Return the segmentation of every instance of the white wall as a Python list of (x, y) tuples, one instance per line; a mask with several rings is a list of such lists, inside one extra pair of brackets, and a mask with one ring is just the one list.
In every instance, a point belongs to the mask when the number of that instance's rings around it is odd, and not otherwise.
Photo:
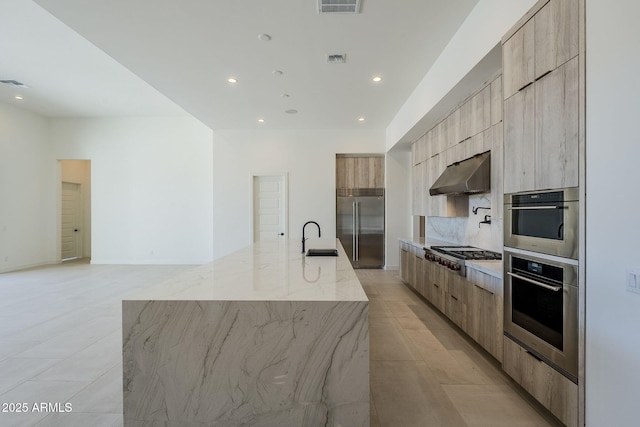
[(638, 127), (640, 87), (637, 81), (640, 67), (640, 52), (637, 45), (640, 35), (638, 20), (640, 5), (637, 1), (623, 0), (608, 2), (586, 0), (587, 60), (587, 114), (586, 129), (587, 166), (587, 219), (586, 308), (586, 418), (588, 426), (626, 426), (639, 425), (638, 398), (640, 394), (640, 295), (625, 291), (627, 269), (640, 269), (640, 228), (637, 221), (640, 216), (640, 180), (636, 177), (640, 156), (640, 133)]
[(194, 118), (147, 118), (52, 119), (50, 136), (51, 144), (51, 162), (61, 159), (91, 159), (92, 215), (92, 264), (198, 264), (212, 260), (213, 237), (212, 220), (213, 213), (212, 156), (212, 132)]
[(504, 35), (538, 0), (480, 0), (476, 6), (448, 44), (445, 49), (401, 108), (386, 130), (386, 145), (389, 150), (394, 146), (432, 109), (499, 43)]
[(44, 117), (4, 104), (0, 104), (0, 272), (13, 270), (55, 262), (59, 257), (56, 249), (56, 188), (57, 166), (55, 162), (51, 162), (48, 140), (49, 121)]
[(385, 161), (386, 213), (386, 269), (399, 269), (400, 259), (398, 238), (408, 238), (412, 236), (411, 223), (411, 172), (411, 155), (409, 151), (393, 150), (387, 153)]
[(333, 131), (311, 130), (272, 130), (244, 131), (228, 130), (214, 132), (214, 167), (214, 257), (218, 258), (252, 243), (251, 228), (252, 215), (251, 208), (251, 175), (262, 173), (288, 173), (289, 185), (289, 238), (300, 239), (302, 225), (308, 220), (316, 220), (322, 226), (322, 237), (336, 238), (335, 211), (335, 153), (384, 153), (384, 131), (358, 131), (339, 130)]

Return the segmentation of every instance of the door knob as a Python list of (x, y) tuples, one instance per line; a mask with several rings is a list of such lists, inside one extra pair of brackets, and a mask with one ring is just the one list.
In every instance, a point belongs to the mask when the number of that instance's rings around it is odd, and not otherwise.
[(284, 236), (284, 232), (282, 232), (278, 235), (283, 236)]
[(78, 232), (78, 229), (74, 229), (74, 232)]

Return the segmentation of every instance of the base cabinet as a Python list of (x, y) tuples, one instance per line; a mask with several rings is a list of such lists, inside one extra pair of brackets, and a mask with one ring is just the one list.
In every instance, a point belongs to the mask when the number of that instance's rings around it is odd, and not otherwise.
[(466, 282), (464, 277), (457, 275), (449, 275), (448, 285), (445, 294), (445, 313), (448, 318), (459, 327), (468, 333), (468, 321), (467, 317), (468, 301), (468, 284)]
[(405, 283), (409, 284), (409, 267), (410, 245), (404, 242), (400, 242), (400, 274), (401, 280)]
[(468, 302), (468, 334), (480, 345), (499, 361), (503, 359), (503, 309), (502, 280), (473, 269), (467, 269), (467, 286), (469, 295)]
[(567, 426), (573, 427), (578, 425), (578, 386), (552, 368), (544, 362), (539, 360), (522, 347), (509, 338), (504, 336), (504, 348), (503, 367), (504, 371), (561, 421)]

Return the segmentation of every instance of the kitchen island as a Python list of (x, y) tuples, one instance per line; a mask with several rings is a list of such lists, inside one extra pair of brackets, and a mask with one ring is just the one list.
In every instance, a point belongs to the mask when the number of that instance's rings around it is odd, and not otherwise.
[(317, 241), (309, 245), (316, 248), (338, 247), (339, 257), (306, 257), (301, 254), (299, 241), (276, 240), (259, 242), (209, 264), (197, 267), (167, 282), (146, 290), (123, 301), (123, 372), (124, 426), (159, 425), (172, 426), (195, 425), (219, 426), (236, 425), (284, 426), (367, 426), (369, 422), (369, 357), (368, 300), (338, 240)]

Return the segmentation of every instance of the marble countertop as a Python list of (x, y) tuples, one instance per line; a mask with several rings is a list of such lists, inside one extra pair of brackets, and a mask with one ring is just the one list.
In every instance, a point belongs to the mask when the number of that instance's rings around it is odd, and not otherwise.
[(453, 243), (435, 239), (430, 238), (424, 239), (426, 238), (420, 238), (416, 239), (410, 238), (401, 238), (398, 240), (420, 248), (435, 246), (448, 246), (453, 245)]
[(278, 240), (258, 242), (238, 251), (205, 265), (196, 267), (162, 283), (131, 295), (125, 300), (160, 300), (281, 301), (285, 300), (298, 301), (368, 301), (366, 295), (338, 239), (310, 239), (306, 243), (306, 248), (338, 248), (339, 257), (306, 257), (301, 254), (301, 242), (297, 240)]

